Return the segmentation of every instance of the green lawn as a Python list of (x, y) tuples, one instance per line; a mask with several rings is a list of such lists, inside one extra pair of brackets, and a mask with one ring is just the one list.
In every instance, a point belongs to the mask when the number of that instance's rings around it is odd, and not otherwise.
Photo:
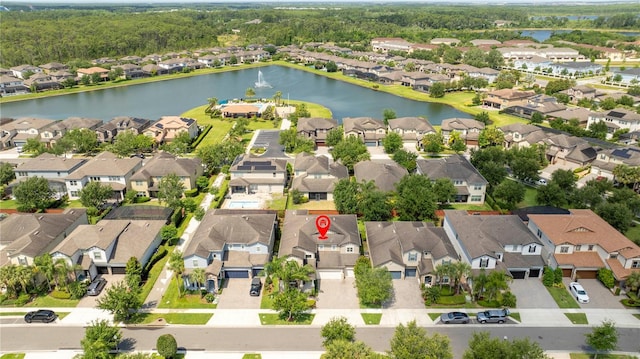
[(26, 354), (24, 353), (7, 353), (0, 356), (0, 359), (22, 359), (24, 358)]
[(536, 206), (537, 204), (536, 200), (537, 190), (534, 188), (529, 186), (525, 186), (526, 191), (525, 193), (525, 197), (523, 201), (517, 204), (517, 207), (520, 208), (532, 206)]
[(16, 201), (14, 200), (1, 200), (0, 203), (0, 209), (16, 209), (17, 207)]
[(633, 316), (637, 318), (639, 321), (640, 319), (640, 314), (633, 314)]
[(439, 319), (443, 313), (428, 313), (429, 316), (432, 321), (435, 321)]
[(147, 279), (145, 283), (142, 287), (139, 297), (142, 301), (144, 303), (149, 294), (153, 288), (156, 281), (162, 272), (165, 265), (169, 258), (169, 254), (167, 254), (154, 265), (149, 272)]
[(156, 321), (161, 318), (168, 324), (202, 325), (206, 324), (211, 318), (212, 318), (213, 314), (207, 313), (146, 313), (141, 315), (141, 324), (147, 324), (152, 323)]
[(361, 315), (366, 325), (376, 325), (380, 324), (382, 313), (361, 313)]
[(54, 298), (48, 295), (39, 296), (24, 306), (29, 307), (76, 307), (80, 300), (68, 299), (60, 299)]
[(272, 197), (272, 202), (271, 200), (268, 204), (268, 209), (277, 210), (285, 210), (287, 205), (287, 200), (288, 196), (282, 195), (278, 195), (274, 194)]
[(310, 114), (310, 117), (315, 117), (332, 118), (332, 113), (330, 109), (319, 104), (315, 103), (301, 101), (293, 100), (287, 101), (289, 100), (282, 99), (287, 103), (292, 105), (296, 105), (304, 103), (307, 109)]
[(625, 231), (625, 236), (637, 244), (639, 244), (640, 242), (640, 225), (635, 225), (637, 226), (630, 227), (630, 228), (626, 233)]
[(242, 359), (262, 359), (261, 354), (257, 353), (252, 353), (250, 354), (248, 353), (243, 355)]
[(522, 322), (521, 321), (520, 313), (514, 312), (516, 313), (512, 312), (509, 314), (509, 318), (510, 317), (518, 321), (518, 322)]
[(158, 308), (196, 308), (215, 309), (217, 304), (208, 303), (201, 297), (200, 293), (194, 294), (184, 294), (179, 297), (178, 288), (178, 282), (174, 276), (165, 292), (160, 303), (159, 302)]
[(261, 325), (310, 325), (312, 322), (315, 315), (313, 314), (303, 314), (296, 320), (293, 321), (281, 320), (279, 314), (264, 313), (259, 314)]
[(585, 313), (565, 313), (565, 316), (574, 324), (588, 324), (588, 321)]
[(555, 287), (546, 287), (550, 294), (554, 299), (559, 307), (564, 309), (569, 308), (581, 308), (578, 304), (568, 291), (564, 286), (560, 287), (561, 288)]

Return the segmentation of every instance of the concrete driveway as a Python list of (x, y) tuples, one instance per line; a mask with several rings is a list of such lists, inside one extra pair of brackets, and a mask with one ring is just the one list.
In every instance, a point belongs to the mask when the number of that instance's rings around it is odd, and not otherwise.
[[(597, 279), (580, 279), (579, 282), (586, 291), (589, 296), (589, 303), (583, 304), (579, 303), (579, 307), (587, 309), (624, 309), (624, 307), (619, 301), (625, 297), (621, 296), (616, 296), (612, 293)], [(572, 281), (568, 278), (563, 278), (563, 282), (569, 291), (569, 283)]]
[[(231, 279), (227, 279), (222, 289), (222, 294), (219, 295), (218, 300), (217, 308), (222, 309), (259, 309), (261, 300), (262, 292), (260, 296), (250, 296), (249, 293), (251, 282), (251, 278), (235, 278)], [(264, 278), (261, 278), (263, 285), (264, 287)]]
[(393, 280), (393, 289), (394, 291), (392, 299), (388, 302), (384, 304), (384, 308), (397, 309), (424, 309), (425, 305), (421, 295), (420, 284), (416, 278), (409, 278), (407, 279)]
[(120, 281), (124, 281), (124, 275), (114, 275), (104, 274), (99, 276), (107, 280), (107, 283), (100, 294), (97, 296), (88, 296), (86, 295), (82, 298), (80, 300), (77, 307), (90, 308), (94, 308), (98, 305), (96, 304), (97, 299), (103, 297), (108, 289), (116, 283)]
[(266, 151), (260, 157), (273, 158), (288, 158), (285, 154), (283, 146), (279, 144), (280, 130), (260, 130), (256, 135), (251, 148), (266, 148)]
[(541, 279), (533, 278), (523, 279), (513, 280), (510, 284), (511, 292), (516, 296), (517, 302), (516, 308), (558, 308), (556, 303), (542, 283)]
[(359, 309), (359, 301), (357, 295), (357, 291), (355, 287), (355, 278), (347, 278), (343, 279), (324, 279), (320, 280), (319, 291), (316, 306), (319, 309)]

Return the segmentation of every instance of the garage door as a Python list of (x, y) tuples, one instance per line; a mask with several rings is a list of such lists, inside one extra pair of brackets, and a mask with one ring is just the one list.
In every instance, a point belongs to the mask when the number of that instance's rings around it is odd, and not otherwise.
[(225, 270), (225, 278), (249, 278), (249, 271), (245, 270)]
[(107, 267), (97, 267), (97, 270), (98, 274), (109, 274), (109, 268)]
[(416, 277), (417, 273), (417, 269), (406, 269), (405, 272), (405, 277)]
[(529, 276), (531, 278), (539, 278), (540, 276), (541, 269), (530, 269)]
[(391, 274), (392, 279), (402, 279), (402, 272), (400, 271), (392, 271), (388, 272)]
[(343, 271), (341, 270), (320, 270), (317, 272), (319, 280), (320, 279), (343, 279)]
[(262, 268), (256, 268), (252, 269), (252, 276), (259, 276), (263, 270)]
[(512, 275), (513, 279), (525, 279), (526, 277), (526, 271), (510, 271), (511, 275)]
[(595, 270), (577, 270), (576, 273), (576, 278), (583, 279), (596, 279), (597, 277), (597, 271)]
[(126, 267), (111, 267), (111, 273), (114, 274), (126, 274)]
[(571, 277), (572, 273), (572, 269), (562, 269), (562, 276), (565, 277)]

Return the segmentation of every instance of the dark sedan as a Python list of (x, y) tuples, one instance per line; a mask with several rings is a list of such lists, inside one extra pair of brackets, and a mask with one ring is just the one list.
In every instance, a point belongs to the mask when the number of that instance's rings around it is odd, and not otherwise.
[(440, 319), (442, 323), (447, 324), (460, 324), (458, 323), (464, 324), (468, 324), (470, 321), (469, 317), (466, 313), (460, 312), (448, 312), (450, 313), (445, 313), (441, 315)]
[(50, 310), (36, 310), (38, 311), (33, 311), (26, 314), (24, 318), (25, 322), (30, 323), (36, 321), (42, 322), (44, 323), (48, 323), (52, 322), (56, 320), (57, 316), (55, 312)]

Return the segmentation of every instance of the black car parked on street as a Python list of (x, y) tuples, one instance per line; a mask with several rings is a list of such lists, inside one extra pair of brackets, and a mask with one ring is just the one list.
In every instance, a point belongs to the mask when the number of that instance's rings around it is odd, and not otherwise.
[(25, 322), (30, 323), (36, 321), (42, 322), (44, 323), (48, 323), (52, 322), (56, 320), (57, 316), (55, 312), (51, 310), (38, 310), (36, 311), (32, 311), (27, 313), (24, 318)]

